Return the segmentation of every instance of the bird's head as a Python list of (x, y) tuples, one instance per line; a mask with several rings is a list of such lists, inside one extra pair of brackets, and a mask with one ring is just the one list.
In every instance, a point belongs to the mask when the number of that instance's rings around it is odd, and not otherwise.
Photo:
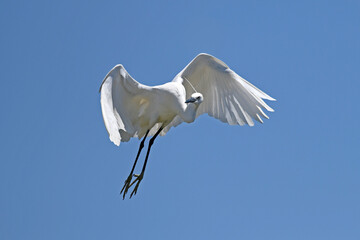
[(185, 101), (185, 103), (193, 103), (198, 105), (199, 104), (203, 102), (203, 95), (201, 93), (195, 92), (197, 93), (193, 93), (190, 98)]

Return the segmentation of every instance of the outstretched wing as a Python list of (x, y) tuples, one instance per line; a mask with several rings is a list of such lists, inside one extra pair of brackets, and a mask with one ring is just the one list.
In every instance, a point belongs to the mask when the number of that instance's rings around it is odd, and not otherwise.
[(261, 117), (269, 118), (262, 110), (262, 107), (269, 111), (274, 111), (262, 99), (275, 100), (238, 75), (232, 70), (222, 61), (208, 54), (199, 54), (175, 77), (173, 81), (182, 83), (186, 91), (186, 97), (189, 98), (194, 91), (192, 86), (199, 92), (203, 94), (204, 99), (197, 112), (197, 116), (206, 113), (222, 121), (233, 125), (237, 124), (242, 125), (246, 124), (254, 126), (253, 118), (262, 123)]
[(116, 145), (119, 146), (121, 141), (128, 141), (132, 137), (138, 137), (143, 134), (137, 123), (138, 116), (145, 104), (149, 102), (150, 94), (149, 87), (139, 83), (130, 76), (122, 65), (116, 65), (105, 77), (100, 88), (101, 98), (101, 104), (103, 119), (111, 141)]

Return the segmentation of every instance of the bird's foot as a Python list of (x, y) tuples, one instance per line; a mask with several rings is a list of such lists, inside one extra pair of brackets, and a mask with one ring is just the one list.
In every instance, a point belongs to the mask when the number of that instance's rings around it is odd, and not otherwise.
[(126, 180), (125, 179), (124, 185), (120, 193), (121, 195), (123, 192), (123, 200), (125, 197), (126, 193), (127, 193), (129, 188), (130, 188), (132, 184), (131, 185), (132, 175), (131, 173)]
[(145, 174), (141, 173), (140, 175), (134, 174), (133, 176), (137, 178), (131, 183), (129, 187), (131, 187), (135, 182), (136, 184), (130, 196), (130, 198), (134, 195), (136, 195), (138, 188), (140, 183), (143, 178), (143, 175)]

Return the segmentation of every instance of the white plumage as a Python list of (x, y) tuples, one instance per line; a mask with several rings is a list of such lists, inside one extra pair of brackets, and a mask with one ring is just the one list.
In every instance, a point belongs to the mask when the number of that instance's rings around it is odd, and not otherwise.
[[(254, 125), (253, 119), (263, 123), (261, 117), (269, 118), (262, 110), (274, 111), (262, 99), (275, 100), (239, 76), (224, 63), (218, 59), (208, 54), (199, 54), (170, 82), (160, 85), (151, 87), (139, 83), (130, 76), (122, 65), (115, 66), (106, 76), (100, 88), (101, 96), (101, 105), (104, 122), (112, 142), (118, 146), (123, 142), (129, 141), (133, 137), (143, 138), (132, 169), (121, 191), (124, 199), (128, 190), (133, 184), (137, 183), (130, 197), (137, 192), (139, 184), (143, 177), (151, 146), (158, 135), (165, 135), (171, 128), (183, 122), (191, 123), (200, 115), (205, 113), (231, 125)], [(147, 136), (154, 136), (150, 142), (141, 174), (137, 175), (133, 174), (138, 159)], [(131, 182), (133, 175), (135, 180)]]
[(122, 65), (115, 66), (106, 76), (101, 86), (101, 105), (105, 125), (111, 140), (114, 144), (119, 145), (121, 141), (126, 142), (132, 137), (142, 138), (147, 130), (151, 129), (149, 135), (154, 135), (161, 125), (165, 127), (159, 135), (165, 135), (170, 128), (188, 120), (183, 118), (187, 106), (184, 101), (189, 98), (194, 91), (188, 82), (190, 82), (196, 90), (203, 95), (203, 101), (197, 108), (196, 117), (205, 113), (231, 125), (237, 124), (242, 125), (246, 124), (254, 126), (253, 118), (262, 123), (261, 117), (269, 118), (260, 108), (264, 108), (269, 111), (274, 111), (261, 99), (275, 100), (238, 75), (220, 60), (208, 54), (198, 54), (171, 82), (158, 86), (150, 87), (139, 83), (130, 76)]

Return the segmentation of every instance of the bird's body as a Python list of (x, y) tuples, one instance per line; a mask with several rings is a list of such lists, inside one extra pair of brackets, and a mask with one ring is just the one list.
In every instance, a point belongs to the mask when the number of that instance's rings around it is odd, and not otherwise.
[(157, 123), (165, 127), (172, 122), (175, 117), (178, 116), (185, 122), (190, 123), (194, 121), (196, 117), (196, 110), (199, 105), (186, 104), (186, 92), (184, 87), (181, 83), (175, 82), (171, 82), (161, 85), (155, 86), (151, 89), (153, 94), (153, 98), (149, 101), (147, 114), (142, 115), (156, 121), (150, 121), (149, 125), (144, 128), (150, 129)]
[[(135, 193), (143, 175), (151, 146), (156, 136), (166, 134), (169, 130), (183, 122), (191, 123), (201, 114), (206, 113), (226, 123), (242, 125), (247, 124), (251, 126), (254, 125), (252, 118), (262, 123), (261, 117), (268, 118), (261, 108), (273, 111), (262, 99), (275, 100), (239, 76), (220, 60), (208, 54), (200, 54), (191, 62), (170, 82), (160, 85), (151, 87), (139, 83), (130, 76), (122, 65), (115, 66), (106, 76), (100, 88), (101, 96), (101, 105), (105, 125), (111, 141), (118, 145), (122, 142), (128, 141), (132, 137), (144, 138), (141, 144), (132, 170), (124, 186), (124, 196), (134, 182), (138, 182), (131, 196)], [(136, 180), (131, 184), (134, 169), (145, 140), (146, 136), (154, 136), (150, 142), (143, 169), (140, 175), (136, 175)]]
[(141, 118), (143, 117), (149, 119), (148, 126), (140, 126), (146, 128), (146, 131), (152, 127), (157, 123), (164, 125), (168, 124), (173, 120), (176, 115), (183, 116), (187, 107), (186, 101), (185, 88), (179, 83), (174, 82), (170, 82), (162, 85), (152, 87), (150, 90), (151, 94), (149, 94), (149, 102), (144, 104), (144, 112), (138, 116)]

